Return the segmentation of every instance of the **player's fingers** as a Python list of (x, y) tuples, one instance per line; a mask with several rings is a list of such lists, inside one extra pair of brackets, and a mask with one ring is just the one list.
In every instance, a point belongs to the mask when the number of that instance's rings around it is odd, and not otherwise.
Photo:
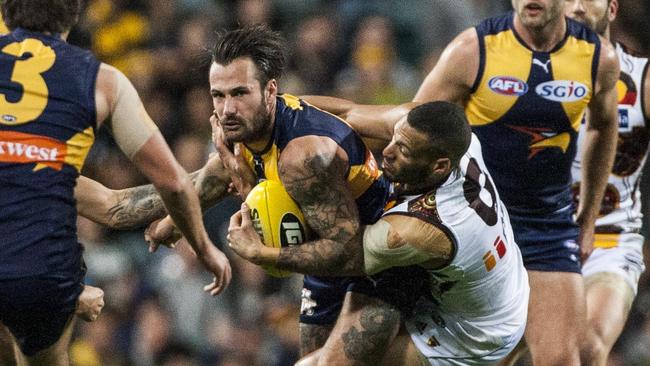
[(229, 232), (241, 226), (242, 219), (242, 215), (241, 211), (239, 211), (234, 214), (231, 217), (228, 230)]
[(216, 276), (211, 284), (204, 286), (204, 291), (210, 293), (211, 297), (216, 295), (220, 292), (221, 288), (220, 281)]
[(252, 225), (252, 221), (250, 215), (250, 210), (247, 204), (246, 203), (242, 203), (240, 212), (241, 220), (241, 226), (244, 227), (242, 226)]

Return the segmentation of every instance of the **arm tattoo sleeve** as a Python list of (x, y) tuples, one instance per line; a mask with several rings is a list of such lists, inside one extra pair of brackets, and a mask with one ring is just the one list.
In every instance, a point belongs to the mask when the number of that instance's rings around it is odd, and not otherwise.
[(211, 207), (224, 197), (227, 192), (228, 183), (224, 182), (223, 179), (216, 175), (211, 175), (207, 173), (194, 175), (194, 172), (191, 176), (193, 182), (197, 190), (202, 210), (204, 211)]
[(279, 173), (288, 192), (299, 204), (308, 224), (321, 239), (312, 243), (282, 248), (277, 265), (278, 267), (302, 273), (328, 275), (340, 275), (344, 271), (354, 271), (355, 264), (362, 255), (361, 236), (356, 240), (352, 240), (359, 232), (359, 221), (357, 207), (348, 189), (344, 176), (348, 165), (342, 158), (314, 154), (303, 159), (303, 167), (287, 166), (281, 165)]
[[(164, 217), (167, 213), (162, 199), (154, 186), (150, 184), (131, 188), (120, 191), (119, 195), (120, 199), (116, 204), (109, 209), (110, 218), (112, 227), (123, 229), (135, 228), (146, 225), (160, 218)], [(213, 205), (227, 193), (227, 184), (218, 176), (203, 170), (199, 170), (190, 174), (190, 177), (198, 192), (201, 207), (205, 210), (209, 208)]]
[(123, 190), (119, 194), (120, 199), (116, 204), (109, 209), (110, 219), (112, 227), (123, 229), (133, 228), (143, 226), (166, 215), (166, 211), (163, 202), (158, 193), (153, 185), (145, 185)]

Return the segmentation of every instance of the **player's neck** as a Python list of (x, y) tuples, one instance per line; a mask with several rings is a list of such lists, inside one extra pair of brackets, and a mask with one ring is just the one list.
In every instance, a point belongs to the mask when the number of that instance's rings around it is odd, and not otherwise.
[(518, 16), (515, 16), (514, 23), (515, 30), (530, 49), (541, 52), (547, 52), (551, 51), (564, 39), (567, 25), (564, 17), (562, 17), (549, 23), (545, 26), (541, 28), (536, 28), (528, 27), (523, 24)]
[(607, 26), (607, 27), (603, 33), (601, 34), (600, 35), (606, 39), (611, 41), (610, 26)]

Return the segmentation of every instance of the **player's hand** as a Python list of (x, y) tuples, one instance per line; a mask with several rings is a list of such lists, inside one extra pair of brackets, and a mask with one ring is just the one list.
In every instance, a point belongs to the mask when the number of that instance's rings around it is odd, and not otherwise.
[(594, 237), (595, 227), (595, 223), (580, 223), (580, 230), (578, 238), (578, 244), (580, 248), (581, 264), (582, 262), (583, 266), (587, 259), (593, 251)]
[(243, 154), (240, 144), (235, 144), (234, 147), (229, 145), (225, 140), (223, 132), (214, 113), (210, 120), (212, 128), (212, 137), (217, 151), (225, 168), (229, 174), (232, 181), (229, 187), (229, 193), (236, 195), (243, 199), (245, 199), (254, 186), (256, 182), (255, 174), (249, 166)]
[(230, 247), (236, 253), (243, 258), (255, 264), (263, 264), (262, 251), (266, 248), (263, 244), (262, 240), (254, 228), (250, 216), (250, 208), (243, 202), (240, 211), (236, 212), (231, 218), (228, 230), (227, 240)]
[(198, 256), (199, 259), (208, 271), (212, 272), (214, 276), (213, 282), (203, 288), (207, 292), (212, 296), (216, 296), (217, 295), (227, 288), (231, 281), (232, 277), (232, 270), (229, 261), (225, 255), (210, 242), (206, 247), (207, 249), (205, 252)]
[(182, 238), (182, 234), (180, 232), (175, 226), (170, 216), (168, 216), (163, 219), (157, 220), (151, 223), (144, 232), (145, 240), (149, 247), (149, 252), (154, 253), (161, 244), (170, 248), (174, 248), (177, 242)]
[(102, 289), (85, 284), (84, 288), (77, 301), (77, 307), (75, 311), (76, 315), (87, 322), (91, 322), (96, 320), (100, 314), (105, 304), (104, 301), (104, 292)]

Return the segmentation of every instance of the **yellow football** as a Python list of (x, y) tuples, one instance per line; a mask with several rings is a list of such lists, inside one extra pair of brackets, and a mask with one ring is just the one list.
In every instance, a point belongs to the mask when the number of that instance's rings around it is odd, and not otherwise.
[[(302, 213), (296, 202), (290, 197), (281, 182), (266, 180), (255, 186), (248, 195), (245, 201), (249, 207), (252, 221), (255, 228), (266, 246), (279, 248), (284, 246), (302, 244), (307, 238), (307, 227)], [(287, 277), (291, 272), (277, 269), (273, 266), (262, 266), (271, 275), (277, 277)]]

